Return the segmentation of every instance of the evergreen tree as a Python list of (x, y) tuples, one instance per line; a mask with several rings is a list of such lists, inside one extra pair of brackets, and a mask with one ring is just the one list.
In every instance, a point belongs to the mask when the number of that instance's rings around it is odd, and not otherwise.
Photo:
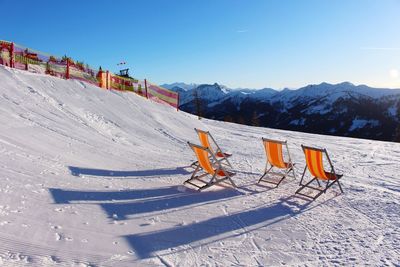
[(395, 130), (393, 141), (398, 142), (400, 142), (400, 100), (397, 104), (397, 126)]
[(238, 121), (239, 124), (246, 125), (246, 121), (243, 116), (239, 116)]
[(64, 55), (61, 60), (62, 62), (66, 62), (68, 60), (72, 60), (68, 57), (66, 56), (68, 55)]
[(233, 120), (232, 116), (228, 115), (224, 116), (224, 121), (227, 122), (233, 122)]
[(258, 117), (256, 111), (254, 111), (251, 119), (251, 124), (252, 126), (256, 126), (256, 127), (260, 126), (260, 122)]

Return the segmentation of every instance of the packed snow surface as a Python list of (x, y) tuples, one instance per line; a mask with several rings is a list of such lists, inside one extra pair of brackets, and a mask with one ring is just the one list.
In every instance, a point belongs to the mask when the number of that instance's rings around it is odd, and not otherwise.
[[(328, 266), (332, 265), (355, 266), (398, 266), (400, 262), (400, 144), (394, 143), (325, 136), (245, 126), (208, 120), (199, 120), (194, 116), (131, 94), (104, 90), (81, 82), (38, 75), (0, 67), (0, 266), (201, 266)], [(231, 161), (238, 174), (233, 178), (239, 188), (214, 186), (203, 193), (182, 185), (193, 169), (188, 168), (194, 157), (186, 142), (198, 142), (194, 127), (210, 131), (223, 149), (233, 154)], [(300, 144), (326, 147), (338, 171), (345, 173), (342, 181), (344, 194), (335, 186), (314, 202), (294, 195), (305, 163)], [(297, 180), (288, 179), (276, 189), (256, 182), (264, 170), (265, 158), (261, 137), (287, 140), (296, 166)]]

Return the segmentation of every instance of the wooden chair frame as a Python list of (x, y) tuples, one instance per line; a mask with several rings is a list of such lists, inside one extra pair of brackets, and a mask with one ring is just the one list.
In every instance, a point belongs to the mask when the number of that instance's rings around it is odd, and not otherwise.
[[(291, 159), (290, 152), (287, 142), (288, 141), (282, 141), (264, 138), (262, 138), (262, 139), (266, 154), (266, 164), (264, 174), (259, 178), (258, 183), (263, 182), (261, 181), (266, 182), (275, 185), (275, 187), (278, 187), (283, 180), (292, 172), (294, 178), (296, 179), (296, 176), (294, 168), (294, 164)], [(279, 166), (276, 164), (274, 164), (273, 160), (268, 157), (268, 152), (266, 147), (266, 143), (270, 143), (277, 144), (281, 146), (285, 146), (288, 154), (288, 162), (283, 161), (283, 153), (281, 150), (281, 154), (275, 156), (279, 157), (282, 162), (287, 167)], [(271, 174), (280, 176), (280, 179), (278, 181), (274, 181), (270, 179), (268, 179)], [(273, 168), (278, 169), (284, 170), (283, 174), (278, 172), (273, 171)]]
[[(231, 178), (237, 173), (227, 170), (221, 163), (221, 162), (216, 159), (215, 155), (209, 148), (198, 145), (193, 144), (188, 141), (188, 144), (194, 152), (198, 160), (198, 163), (196, 168), (189, 179), (184, 182), (184, 184), (187, 183), (195, 187), (200, 191), (227, 180), (235, 187), (237, 187)], [(206, 161), (203, 163), (202, 161), (197, 153), (196, 149), (198, 149), (207, 152), (207, 157), (202, 160)], [(211, 176), (210, 180), (207, 182), (201, 179), (208, 176)], [(203, 166), (204, 163), (208, 165), (208, 169), (212, 168), (212, 172)], [(204, 185), (199, 185), (193, 182), (198, 181)]]
[[(214, 154), (214, 158), (210, 158), (211, 160), (215, 160), (220, 162), (220, 163), (228, 166), (231, 168), (233, 168), (231, 164), (228, 159), (228, 158), (232, 156), (232, 154), (222, 152), (221, 148), (219, 146), (209, 131), (199, 130), (201, 129), (194, 128), (199, 138), (201, 145), (210, 149), (210, 151)], [(198, 165), (198, 161), (194, 161), (191, 165), (191, 166), (195, 167)], [(210, 143), (210, 139), (216, 148), (215, 152)], [(201, 138), (201, 135), (205, 136), (205, 139)]]
[[(331, 160), (326, 149), (322, 149), (308, 146), (301, 145), (306, 158), (306, 164), (299, 184), (300, 188), (295, 193), (304, 196), (310, 198), (314, 200), (324, 193), (332, 186), (337, 183), (340, 189), (341, 193), (344, 193), (341, 185), (339, 181), (343, 176), (343, 174), (337, 174), (335, 170)], [(303, 185), (302, 183), (307, 169), (308, 169), (308, 165), (307, 161), (306, 150), (315, 151), (321, 153), (323, 158), (324, 153), (326, 157), (330, 166), (331, 170), (330, 172), (326, 172), (322, 165), (321, 166), (322, 170), (324, 173), (325, 177), (320, 177), (312, 175), (314, 176), (310, 181)], [(300, 192), (306, 188), (308, 188), (319, 192), (314, 197)], [(318, 183), (319, 188), (310, 185), (315, 181)], [(322, 187), (320, 181), (324, 181), (326, 183), (324, 187)], [(322, 158), (320, 164), (323, 164)], [(311, 169), (310, 172), (312, 174)]]

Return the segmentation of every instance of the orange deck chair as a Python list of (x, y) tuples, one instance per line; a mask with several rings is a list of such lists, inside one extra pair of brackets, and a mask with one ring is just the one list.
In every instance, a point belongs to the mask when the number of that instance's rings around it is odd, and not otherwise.
[[(209, 148), (211, 152), (215, 155), (215, 159), (225, 165), (227, 165), (231, 168), (233, 168), (231, 164), (228, 159), (228, 158), (232, 156), (232, 154), (222, 152), (221, 148), (218, 145), (215, 140), (212, 136), (210, 132), (201, 130), (195, 128), (195, 130), (198, 135), (200, 142), (203, 147)], [(196, 161), (191, 164), (191, 166), (196, 166), (198, 165), (198, 161)], [(211, 146), (210, 141), (211, 140), (214, 145), (215, 149)]]
[[(295, 177), (294, 165), (291, 159), (289, 149), (286, 141), (279, 141), (270, 139), (262, 138), (263, 143), (265, 150), (267, 160), (266, 161), (265, 171), (257, 183), (264, 182), (274, 184), (277, 188), (281, 182), (288, 176), (291, 171), (294, 179)], [(284, 161), (283, 152), (283, 146), (285, 146), (287, 151), (288, 161)], [(272, 170), (273, 168), (280, 169), (280, 172), (276, 172)]]
[[(209, 148), (193, 144), (188, 142), (189, 145), (194, 152), (198, 160), (197, 166), (191, 177), (183, 183), (187, 183), (195, 187), (200, 191), (205, 189), (211, 186), (222, 182), (228, 180), (235, 188), (236, 186), (231, 178), (235, 175), (235, 173), (224, 168), (222, 164), (216, 159), (215, 155)], [(211, 178), (206, 182), (207, 176)]]
[[(332, 163), (326, 149), (321, 149), (302, 145), (303, 153), (304, 151), (306, 161), (306, 165), (300, 182), (300, 188), (295, 193), (307, 197), (311, 198), (314, 200), (319, 197), (322, 193), (326, 193), (327, 189), (333, 185), (333, 184), (337, 183), (339, 187), (341, 192), (343, 192), (341, 185), (339, 181), (342, 178), (343, 174), (337, 174), (335, 171)], [(303, 185), (302, 182), (304, 178), (307, 168), (313, 177), (309, 182)], [(305, 188), (309, 188), (318, 192), (316, 196), (312, 196), (302, 193), (302, 192)], [(323, 157), (324, 153), (332, 171), (329, 172), (325, 171), (323, 161)], [(319, 188), (310, 185), (313, 181), (317, 181)], [(321, 187), (320, 181), (324, 181), (326, 183), (325, 187)]]

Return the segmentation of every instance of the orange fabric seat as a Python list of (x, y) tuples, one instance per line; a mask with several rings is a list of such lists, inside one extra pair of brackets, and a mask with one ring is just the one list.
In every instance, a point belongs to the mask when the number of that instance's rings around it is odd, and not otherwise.
[(211, 162), (210, 162), (207, 150), (202, 149), (198, 147), (193, 147), (193, 149), (198, 159), (198, 161), (201, 167), (210, 174), (212, 175), (215, 173), (215, 169), (212, 166)]
[(217, 173), (217, 175), (222, 176), (226, 176), (226, 174), (224, 173), (226, 173), (231, 176), (235, 175), (235, 173), (227, 171), (223, 172), (225, 171), (219, 170), (215, 173)]
[(207, 132), (203, 131), (199, 131), (199, 130), (197, 131), (200, 142), (202, 146), (208, 148), (212, 151), (212, 148), (209, 142), (208, 136)]
[[(294, 165), (291, 160), (288, 146), (286, 141), (281, 141), (263, 138), (262, 138), (267, 160), (265, 169), (264, 173), (259, 180), (260, 183), (262, 181), (273, 184), (277, 187), (289, 174), (289, 172), (293, 172), (293, 176), (295, 179)], [(280, 169), (278, 174), (282, 177), (277, 181), (271, 177), (270, 178), (271, 174), (277, 174), (276, 172), (272, 172), (272, 168), (276, 168)], [(285, 161), (283, 155), (283, 145), (285, 145), (287, 151), (288, 161)], [(270, 166), (269, 168), (268, 163)]]
[(326, 172), (325, 170), (325, 176), (326, 176), (328, 180), (337, 180), (338, 178), (339, 177), (335, 174), (330, 172)]
[(276, 167), (279, 168), (288, 168), (289, 164), (290, 163), (284, 161), (283, 156), (282, 143), (271, 140), (264, 140), (264, 146), (267, 156), (268, 161), (271, 165)]
[(232, 155), (228, 153), (217, 152), (215, 155), (215, 156), (220, 157), (228, 157)]
[(307, 166), (310, 172), (313, 176), (318, 178), (322, 180), (336, 180), (336, 176), (335, 174), (331, 172), (327, 172), (324, 170), (323, 161), (323, 155), (322, 151), (318, 150), (306, 149), (304, 151), (306, 159)]

